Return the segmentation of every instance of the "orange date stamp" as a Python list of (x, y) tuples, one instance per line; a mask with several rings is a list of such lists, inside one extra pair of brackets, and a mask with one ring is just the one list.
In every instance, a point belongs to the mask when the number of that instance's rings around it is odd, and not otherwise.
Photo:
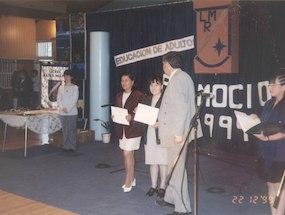
[(245, 204), (247, 203), (256, 205), (257, 204), (273, 204), (274, 198), (272, 196), (264, 195), (253, 195), (249, 196), (239, 195), (233, 195), (232, 198), (232, 204), (239, 205)]

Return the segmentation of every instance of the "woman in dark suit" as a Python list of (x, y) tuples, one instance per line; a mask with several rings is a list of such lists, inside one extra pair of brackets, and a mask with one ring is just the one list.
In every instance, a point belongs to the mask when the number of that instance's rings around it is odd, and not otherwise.
[[(258, 146), (259, 152), (258, 154), (263, 162), (259, 162), (265, 164), (259, 169), (263, 172), (259, 172), (261, 177), (267, 182), (268, 190), (268, 196), (274, 199), (277, 195), (277, 193), (283, 173), (285, 170), (285, 129), (277, 133), (273, 134), (255, 134), (256, 137), (260, 139)], [(261, 115), (261, 121), (266, 122), (275, 123), (276, 125), (280, 125), (285, 126), (285, 73), (281, 73), (274, 76), (269, 82), (268, 88), (272, 98), (266, 102)], [(279, 204), (277, 208), (274, 208), (272, 204), (270, 204), (271, 208), (271, 215), (285, 215), (285, 187), (284, 185), (281, 191)]]
[[(148, 196), (153, 196), (156, 192), (158, 198), (163, 198), (165, 193), (166, 184), (167, 168), (168, 161), (167, 160), (167, 153), (166, 148), (161, 147), (160, 142), (158, 135), (158, 121), (153, 125), (148, 125), (146, 134), (145, 155), (145, 164), (150, 166), (151, 187), (146, 194)], [(162, 93), (163, 88), (162, 75), (154, 75), (151, 79), (149, 83), (149, 88), (151, 95), (147, 97), (147, 100), (146, 104), (156, 108), (160, 108), (163, 92)], [(160, 176), (160, 185), (158, 190), (158, 188), (158, 176)]]
[[(122, 90), (116, 95), (116, 99), (115, 106), (122, 108), (128, 109), (128, 115), (125, 117), (130, 124), (126, 125), (116, 124), (116, 135), (119, 139), (119, 147), (123, 150), (124, 160), (125, 169), (126, 173), (124, 185), (122, 187), (125, 192), (130, 192), (133, 186), (135, 186), (136, 182), (134, 175), (134, 167), (135, 163), (134, 154), (134, 150), (138, 150), (140, 146), (141, 138), (143, 136), (145, 129), (145, 125), (141, 123), (134, 121), (135, 110), (139, 102), (144, 104), (146, 99), (144, 94), (138, 90), (134, 89), (135, 79), (132, 73), (127, 73), (121, 74), (121, 84)], [(111, 117), (114, 119), (114, 116)]]

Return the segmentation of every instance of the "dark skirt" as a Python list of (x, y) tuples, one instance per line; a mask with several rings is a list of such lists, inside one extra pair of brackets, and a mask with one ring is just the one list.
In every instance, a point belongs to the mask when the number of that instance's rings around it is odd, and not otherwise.
[(277, 183), (281, 181), (282, 176), (285, 169), (285, 162), (273, 162), (271, 167), (270, 168), (266, 173), (264, 170), (264, 161), (261, 157), (258, 161), (257, 171), (258, 175), (261, 179), (267, 181), (265, 182)]

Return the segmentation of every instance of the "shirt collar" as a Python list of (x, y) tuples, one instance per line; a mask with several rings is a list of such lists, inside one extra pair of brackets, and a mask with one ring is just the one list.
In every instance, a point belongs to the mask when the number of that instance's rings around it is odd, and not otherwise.
[(171, 80), (174, 75), (179, 69), (174, 69), (169, 78), (169, 82)]

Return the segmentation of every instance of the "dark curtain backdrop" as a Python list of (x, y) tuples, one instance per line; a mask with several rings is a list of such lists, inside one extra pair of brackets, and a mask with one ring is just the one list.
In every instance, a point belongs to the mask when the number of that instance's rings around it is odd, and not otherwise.
[[(135, 72), (137, 79), (139, 88), (146, 91), (148, 87), (147, 82), (148, 78), (154, 73), (162, 73), (162, 66), (161, 57), (151, 59), (115, 68), (113, 56), (137, 49), (192, 35), (195, 35), (195, 13), (191, 2), (158, 6), (100, 13), (93, 13), (87, 14), (87, 36), (92, 31), (106, 31), (110, 33), (110, 73), (111, 77), (110, 82), (110, 93), (111, 103), (114, 98), (116, 93), (120, 87), (120, 73), (127, 70)], [(283, 65), (285, 61), (284, 30), (285, 23), (284, 10), (285, 3), (281, 2), (240, 2), (240, 52), (239, 73), (235, 74), (219, 74), (215, 75), (203, 74), (198, 75), (194, 73), (193, 64), (196, 49), (181, 52), (184, 59), (184, 70), (190, 74), (194, 81), (197, 89), (197, 85), (204, 86), (209, 85), (224, 84), (228, 86), (240, 84), (246, 87), (247, 84), (257, 85), (260, 81), (265, 81)], [(229, 150), (235, 152), (240, 152), (255, 153), (255, 139), (250, 136), (248, 141), (244, 142), (242, 131), (236, 128), (236, 120), (233, 113), (234, 110), (228, 106), (221, 108), (212, 107), (211, 103), (204, 110), (200, 117), (203, 123), (205, 114), (214, 114), (213, 137), (209, 137), (209, 127), (202, 123), (205, 138), (204, 139), (225, 150)], [(252, 108), (246, 108), (246, 90), (235, 91), (234, 98), (235, 103), (242, 103), (244, 107), (238, 110), (249, 113), (260, 113), (262, 107), (258, 100), (256, 87), (252, 87)], [(219, 126), (219, 118), (224, 115), (232, 117), (231, 136), (227, 138), (228, 130)], [(220, 102), (223, 98), (222, 92), (217, 91), (216, 100)], [(88, 70), (87, 73), (87, 78), (86, 101), (89, 97)], [(88, 56), (86, 62), (90, 61)]]
[[(284, 2), (252, 2), (240, 2), (240, 15), (239, 52), (239, 73), (235, 74), (201, 75), (196, 75), (196, 82), (203, 85), (210, 84), (211, 86), (217, 84), (225, 84), (229, 86), (238, 84), (242, 84), (245, 88), (247, 84), (252, 84), (252, 92), (251, 96), (252, 104), (251, 108), (246, 108), (247, 90), (235, 91), (234, 98), (235, 103), (243, 103), (243, 108), (239, 110), (248, 113), (255, 113), (260, 114), (262, 110), (259, 100), (257, 89), (257, 83), (265, 81), (271, 78), (273, 74), (279, 72), (279, 69), (285, 66), (285, 49), (284, 38), (285, 34), (284, 27), (285, 25)], [(212, 143), (216, 143), (219, 148), (236, 152), (256, 153), (256, 139), (249, 135), (249, 141), (244, 141), (242, 131), (236, 128), (236, 119), (233, 112), (235, 110), (228, 107), (222, 108), (216, 108), (210, 105), (205, 108), (201, 118), (203, 119), (204, 113), (210, 113), (215, 116), (214, 123)], [(232, 135), (230, 140), (226, 138), (227, 131), (219, 126), (219, 120), (221, 115), (226, 116), (232, 116)], [(204, 131), (205, 137), (209, 137), (209, 129), (204, 127)], [(221, 100), (223, 94), (220, 91), (216, 96), (217, 100)], [(262, 97), (266, 98), (265, 93), (263, 88)]]
[[(146, 90), (147, 86), (147, 79), (154, 73), (163, 73), (162, 68), (162, 62), (161, 57), (146, 60), (127, 65), (116, 67), (114, 61), (114, 56), (123, 53), (133, 50), (153, 45), (175, 39), (181, 38), (186, 36), (193, 35), (194, 28), (193, 23), (193, 13), (192, 4), (188, 3), (184, 4), (172, 4), (164, 6), (149, 7), (116, 11), (111, 12), (87, 14), (87, 25), (88, 37), (91, 31), (105, 31), (110, 33), (110, 70), (111, 80), (110, 78), (111, 93), (110, 97), (113, 99), (120, 86), (120, 82), (119, 77), (121, 72), (126, 71), (131, 71), (135, 73), (137, 80), (138, 87), (143, 90)], [(183, 53), (186, 61), (185, 68), (187, 71), (191, 71), (193, 55), (191, 51)]]

